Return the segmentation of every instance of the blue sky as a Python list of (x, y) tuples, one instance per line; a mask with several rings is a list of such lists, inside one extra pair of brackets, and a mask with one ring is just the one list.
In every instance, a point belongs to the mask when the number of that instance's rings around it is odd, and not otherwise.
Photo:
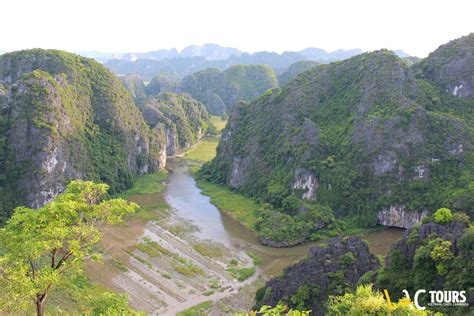
[(63, 49), (70, 51), (91, 51), (138, 52), (175, 47), (179, 49), (191, 44), (216, 43), (225, 46), (231, 46), (250, 52), (264, 50), (280, 52), (287, 50), (298, 50), (308, 47), (320, 47), (330, 51), (341, 48), (360, 48), (364, 50), (373, 50), (381, 48), (401, 49), (411, 54), (423, 57), (443, 43), (474, 31), (474, 0), (433, 1), (423, 0), (403, 0), (393, 1), (379, 0), (335, 1), (299, 0), (284, 1), (252, 0), (176, 0), (168, 1), (134, 0), (125, 1), (119, 0), (3, 0), (0, 6), (2, 12), (0, 49), (8, 51), (35, 47)]

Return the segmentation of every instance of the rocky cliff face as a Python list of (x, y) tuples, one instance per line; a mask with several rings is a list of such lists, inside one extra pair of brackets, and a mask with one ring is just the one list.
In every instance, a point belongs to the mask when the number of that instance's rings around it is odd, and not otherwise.
[(329, 295), (339, 294), (347, 289), (353, 289), (361, 276), (367, 272), (377, 270), (380, 266), (378, 259), (370, 253), (367, 244), (359, 238), (354, 237), (336, 238), (328, 240), (325, 244), (311, 248), (308, 257), (293, 265), (285, 268), (282, 276), (274, 278), (267, 282), (263, 288), (258, 290), (256, 296), (257, 308), (263, 305), (276, 306), (280, 301), (294, 308), (304, 308), (312, 311), (312, 315), (324, 315), (326, 310), (326, 302)]
[(181, 94), (179, 95), (168, 92), (166, 92), (158, 96), (147, 98), (139, 107), (146, 121), (151, 128), (155, 130), (164, 130), (166, 139), (166, 155), (171, 156), (177, 155), (182, 153), (189, 149), (200, 140), (205, 133), (209, 123), (209, 117), (204, 105), (187, 94)]
[[(241, 103), (233, 107), (215, 159), (203, 168), (203, 175), (209, 173), (218, 181), (249, 194), (265, 199), (277, 208), (282, 199), (291, 194), (305, 200), (312, 200), (331, 207), (339, 216), (352, 216), (363, 225), (372, 224), (379, 223), (409, 228), (420, 220), (424, 210), (433, 211), (445, 205), (465, 212), (472, 208), (469, 184), (452, 181), (463, 174), (473, 176), (472, 160), (473, 123), (472, 108), (474, 104), (471, 99), (450, 94), (436, 88), (436, 82), (427, 80), (430, 76), (415, 72), (403, 61), (391, 52), (383, 50), (364, 54), (333, 64), (317, 66), (299, 75), (282, 88), (269, 91), (250, 104)], [(472, 56), (474, 47), (470, 42), (462, 46), (463, 56)], [(276, 187), (281, 198), (275, 199)], [(452, 50), (457, 51), (457, 45), (453, 45)], [(396, 205), (404, 205), (403, 210)]]
[(0, 60), (0, 115), (1, 143), (0, 192), (2, 196), (1, 212), (10, 211), (13, 205), (24, 204), (33, 207), (42, 206), (64, 188), (70, 179), (79, 178), (105, 182), (111, 186), (111, 192), (116, 192), (129, 187), (134, 176), (163, 168), (164, 139), (161, 132), (151, 133), (140, 113), (116, 77), (104, 67), (92, 60), (60, 51), (31, 50), (1, 55)]
[(428, 213), (426, 210), (419, 212), (413, 212), (407, 211), (403, 205), (391, 205), (390, 207), (382, 210), (377, 213), (377, 224), (385, 226), (388, 226), (404, 228), (410, 228), (417, 224), (421, 222), (422, 219), (428, 215)]

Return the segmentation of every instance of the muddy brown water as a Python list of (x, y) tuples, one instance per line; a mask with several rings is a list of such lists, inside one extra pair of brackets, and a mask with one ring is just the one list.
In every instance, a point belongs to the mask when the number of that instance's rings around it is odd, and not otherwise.
[[(310, 247), (316, 245), (317, 241), (289, 248), (274, 248), (261, 245), (255, 233), (251, 231), (212, 204), (209, 197), (202, 194), (194, 179), (190, 174), (185, 161), (181, 160), (175, 160), (170, 163), (172, 169), (164, 196), (169, 205), (176, 211), (177, 215), (189, 221), (199, 229), (195, 234), (196, 238), (240, 247), (248, 251), (256, 253), (263, 259), (262, 271), (269, 276), (277, 275), (287, 266), (299, 260), (307, 254)], [(402, 235), (405, 230), (396, 228), (387, 228), (377, 231), (361, 234), (368, 242), (370, 250), (375, 254), (385, 256), (390, 248)]]

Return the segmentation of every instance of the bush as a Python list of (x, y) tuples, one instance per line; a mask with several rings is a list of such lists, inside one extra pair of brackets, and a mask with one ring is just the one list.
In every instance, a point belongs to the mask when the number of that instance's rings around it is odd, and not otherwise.
[(340, 260), (340, 264), (344, 266), (348, 266), (354, 264), (356, 261), (356, 259), (352, 252), (348, 252), (341, 256)]
[(453, 218), (453, 215), (450, 209), (446, 208), (441, 208), (437, 210), (434, 215), (435, 222), (441, 224), (446, 224), (451, 222)]

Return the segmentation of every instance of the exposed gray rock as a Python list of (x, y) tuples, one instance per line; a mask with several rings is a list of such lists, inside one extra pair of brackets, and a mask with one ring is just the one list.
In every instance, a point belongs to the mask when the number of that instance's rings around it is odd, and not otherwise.
[(378, 212), (377, 217), (377, 223), (384, 226), (388, 226), (404, 228), (410, 228), (415, 225), (421, 222), (422, 218), (428, 215), (428, 211), (424, 210), (420, 212), (411, 212), (406, 210), (405, 206), (401, 205), (392, 205), (388, 208), (386, 208)]
[(297, 168), (295, 171), (295, 180), (293, 185), (293, 189), (298, 190), (303, 190), (301, 197), (303, 199), (312, 200), (316, 200), (316, 191), (318, 184), (316, 177), (309, 170), (302, 168)]
[(238, 188), (239, 187), (244, 183), (246, 174), (247, 164), (247, 160), (243, 158), (239, 157), (234, 157), (232, 167), (231, 175), (229, 183), (230, 187), (234, 188)]

